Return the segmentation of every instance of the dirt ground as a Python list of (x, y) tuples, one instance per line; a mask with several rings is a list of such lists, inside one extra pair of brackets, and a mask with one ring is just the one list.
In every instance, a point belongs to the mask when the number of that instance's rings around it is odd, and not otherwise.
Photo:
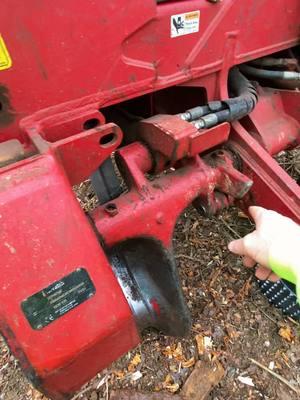
[[(192, 209), (188, 209), (181, 217), (177, 225), (174, 238), (174, 246), (183, 288), (193, 319), (193, 326), (190, 335), (183, 339), (166, 337), (153, 332), (146, 333), (140, 346), (125, 355), (106, 370), (101, 372), (76, 395), (74, 399), (98, 400), (103, 399), (108, 400), (113, 389), (120, 388), (133, 388), (137, 390), (178, 393), (194, 367), (196, 361), (207, 358), (219, 361), (225, 369), (225, 375), (219, 384), (215, 386), (207, 398), (211, 400), (234, 400), (251, 399), (282, 400), (297, 400), (297, 395), (278, 379), (254, 364), (252, 358), (287, 380), (294, 387), (300, 387), (300, 324), (286, 318), (278, 311), (271, 307), (260, 293), (252, 272), (243, 268), (240, 260), (228, 252), (227, 243), (232, 239), (243, 235), (253, 228), (248, 219), (234, 207), (210, 219), (201, 217)], [(32, 387), (23, 376), (16, 362), (2, 340), (0, 344), (0, 400), (47, 400)], [(89, 191), (85, 191), (81, 200), (86, 204), (93, 203), (94, 199)], [(297, 178), (294, 164), (289, 171)], [(290, 165), (290, 161), (284, 155), (282, 160)]]

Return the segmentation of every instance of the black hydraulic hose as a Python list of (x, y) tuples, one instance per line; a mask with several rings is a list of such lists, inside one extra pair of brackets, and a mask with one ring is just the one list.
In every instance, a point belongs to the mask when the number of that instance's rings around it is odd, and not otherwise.
[(275, 71), (256, 68), (249, 65), (242, 65), (239, 67), (241, 71), (247, 75), (249, 75), (258, 78), (274, 80), (280, 79), (281, 80), (300, 80), (300, 74), (299, 72), (289, 71)]
[(249, 114), (253, 110), (257, 103), (258, 95), (255, 86), (242, 74), (238, 68), (233, 68), (229, 74), (229, 92), (236, 96), (227, 100), (223, 101), (229, 108), (230, 112), (230, 121), (237, 120)]
[(284, 58), (266, 57), (262, 57), (264, 58), (257, 59), (249, 62), (249, 64), (258, 67), (284, 67), (288, 68), (289, 67), (296, 67), (298, 63), (296, 59), (292, 58)]
[(199, 129), (209, 128), (225, 121), (229, 122), (240, 119), (251, 112), (254, 108), (257, 102), (257, 93), (255, 88), (247, 78), (241, 73), (237, 67), (234, 67), (229, 74), (229, 87), (231, 94), (235, 95), (236, 97), (221, 101), (212, 101), (203, 106), (199, 106), (188, 110), (184, 113), (180, 114), (180, 117), (185, 120), (191, 122)]

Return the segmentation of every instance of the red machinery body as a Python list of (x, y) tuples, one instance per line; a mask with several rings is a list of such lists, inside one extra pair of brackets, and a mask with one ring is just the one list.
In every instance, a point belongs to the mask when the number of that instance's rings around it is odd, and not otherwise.
[[(227, 83), (229, 70), (236, 65), (295, 47), (299, 42), (299, 0), (226, 0), (214, 2), (198, 0), (156, 2), (152, 0), (83, 1), (59, 0), (45, 2), (2, 0), (0, 19), (0, 294), (0, 330), (28, 376), (43, 392), (55, 399), (67, 399), (85, 382), (139, 342), (141, 329), (151, 326), (173, 335), (187, 333), (189, 321), (172, 256), (172, 233), (179, 214), (191, 203), (209, 215), (235, 202), (241, 205), (256, 204), (277, 210), (300, 222), (300, 189), (271, 156), (299, 144), (300, 131), (299, 91), (257, 86), (258, 102), (254, 110), (240, 122), (225, 122), (201, 131), (176, 115), (185, 99), (191, 107), (201, 102), (228, 98)], [(71, 188), (89, 178), (113, 153), (128, 191), (105, 201), (86, 217)], [(149, 116), (123, 128), (112, 116), (122, 104), (133, 104), (136, 98), (149, 100)], [(175, 24), (180, 14), (192, 19), (194, 25), (182, 35)]]

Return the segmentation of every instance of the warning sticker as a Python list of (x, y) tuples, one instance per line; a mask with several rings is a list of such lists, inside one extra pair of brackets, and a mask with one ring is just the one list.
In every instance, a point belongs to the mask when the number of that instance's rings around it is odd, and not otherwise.
[(174, 15), (171, 16), (171, 21), (170, 19), (171, 27), (171, 38), (198, 32), (199, 31), (200, 19), (200, 11), (199, 10), (186, 13)]
[(2, 70), (9, 69), (12, 65), (12, 61), (6, 46), (2, 36), (0, 34), (0, 70)]
[(22, 302), (21, 307), (28, 321), (33, 329), (41, 329), (81, 304), (94, 295), (96, 290), (87, 272), (84, 268), (79, 268), (60, 280), (53, 283), (39, 292), (31, 296)]

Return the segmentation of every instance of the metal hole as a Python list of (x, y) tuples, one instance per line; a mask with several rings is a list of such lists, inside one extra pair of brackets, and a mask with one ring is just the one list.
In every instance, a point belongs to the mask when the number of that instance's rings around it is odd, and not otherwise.
[(86, 120), (83, 124), (83, 129), (86, 130), (92, 129), (96, 127), (100, 124), (100, 120), (96, 118), (91, 118), (93, 119)]
[(116, 141), (117, 137), (114, 133), (110, 133), (101, 137), (99, 141), (100, 146), (104, 147), (108, 147), (110, 146)]

